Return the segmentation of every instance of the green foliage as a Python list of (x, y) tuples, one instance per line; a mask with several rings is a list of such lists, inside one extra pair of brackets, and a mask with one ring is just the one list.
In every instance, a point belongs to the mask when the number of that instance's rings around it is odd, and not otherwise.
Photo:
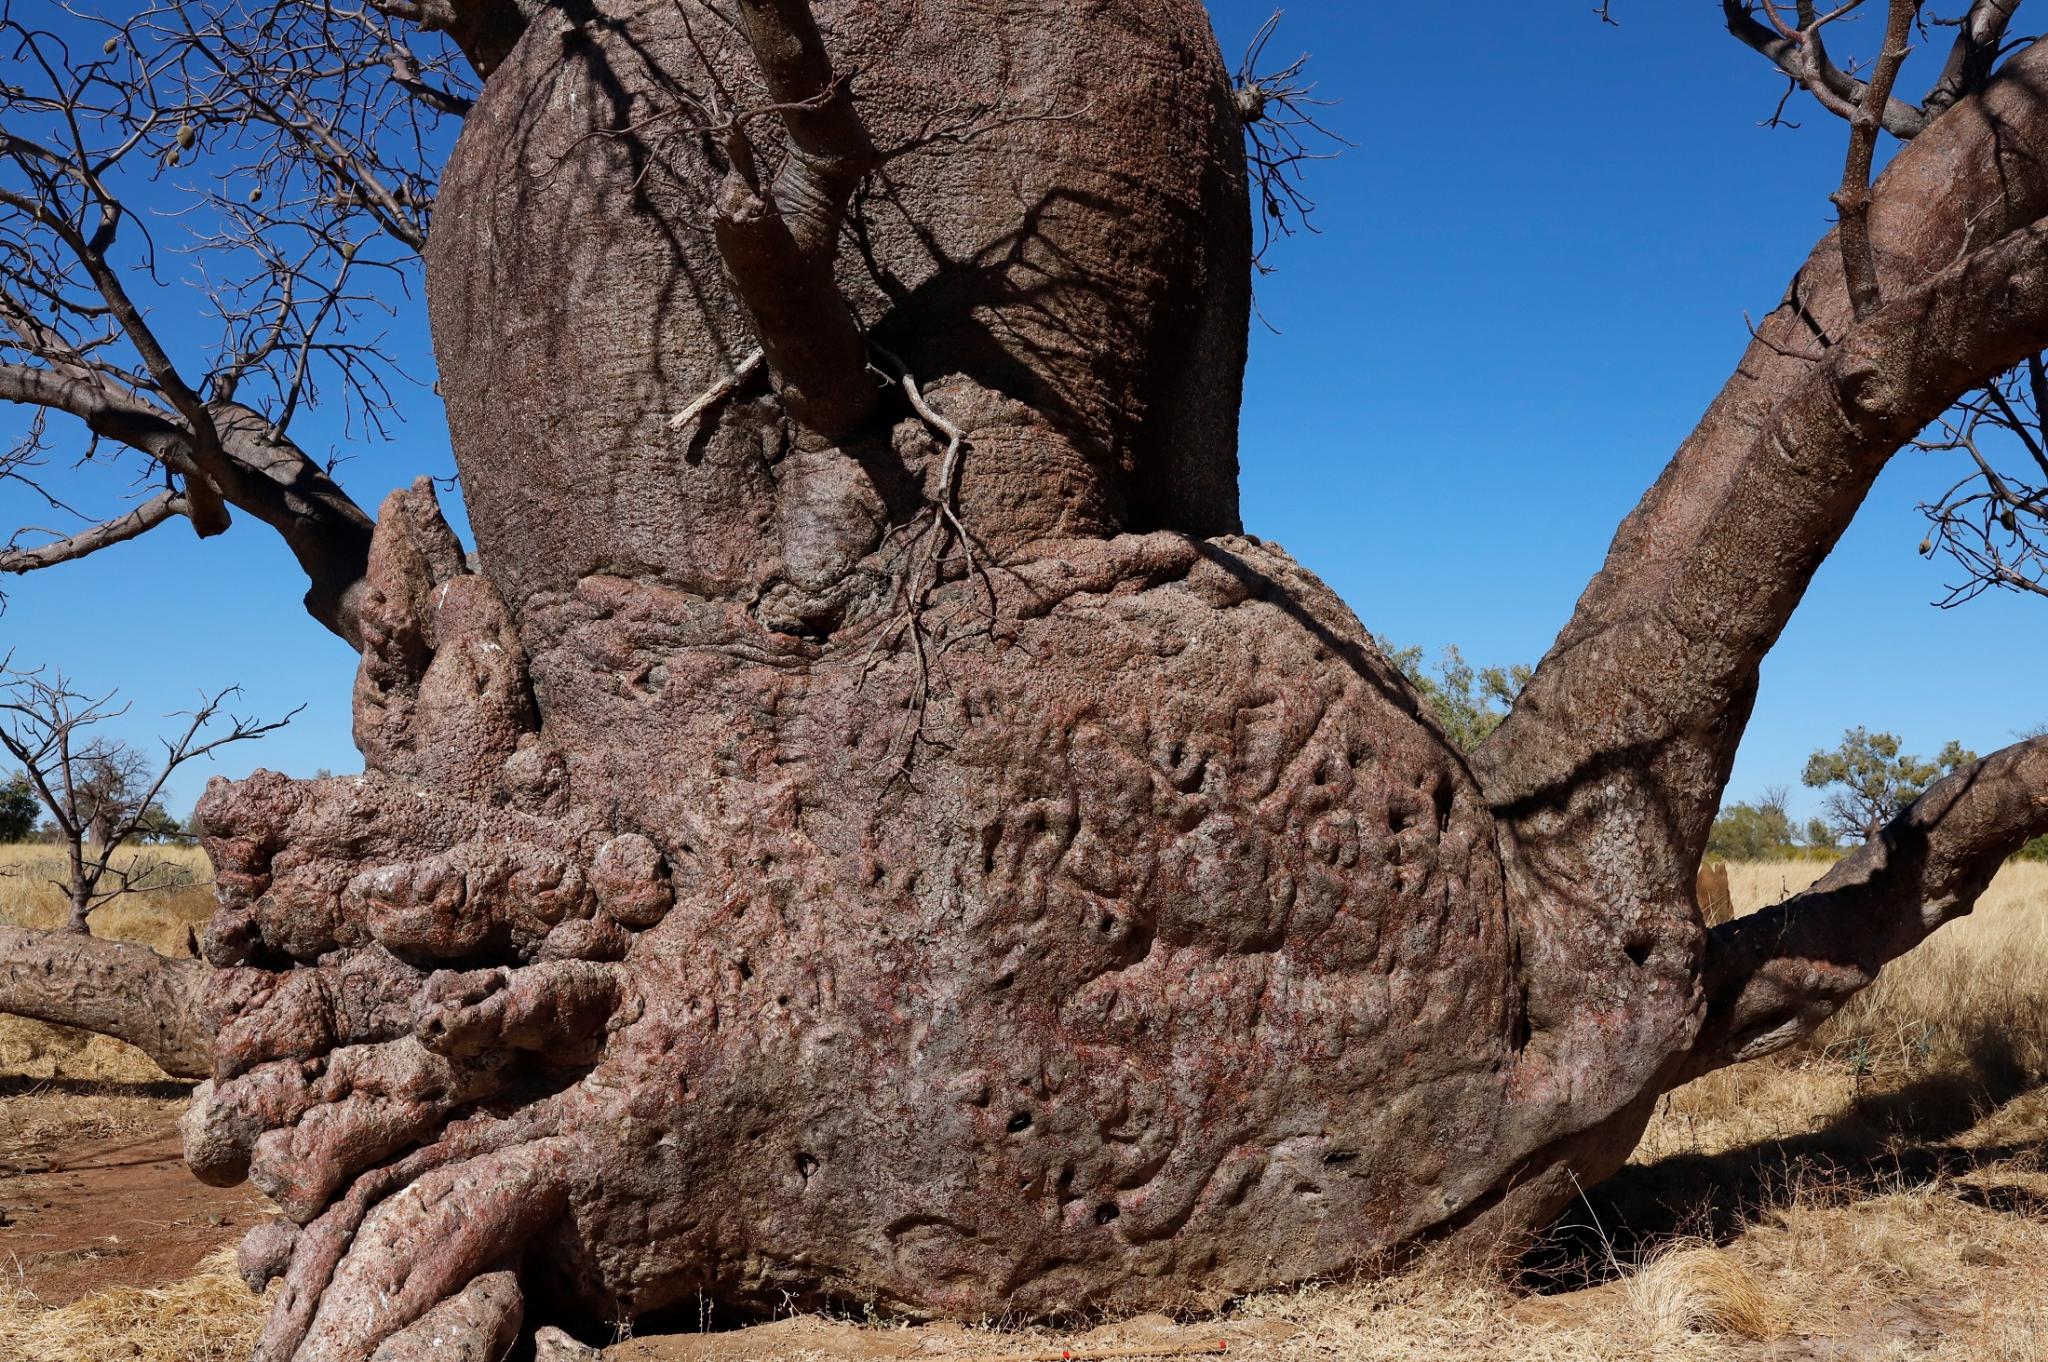
[(1496, 730), (1533, 673), (1529, 666), (1473, 668), (1455, 645), (1445, 648), (1432, 674), (1426, 670), (1421, 647), (1396, 648), (1383, 639), (1377, 641), (1382, 650), (1420, 694), (1443, 731), (1462, 751), (1471, 752)]
[(2017, 859), (2031, 861), (2048, 861), (2048, 836), (2043, 836), (2035, 839), (2024, 846), (2018, 854)]
[(176, 844), (191, 840), (184, 823), (166, 810), (160, 801), (152, 801), (136, 818), (135, 839), (146, 844)]
[(42, 808), (24, 774), (17, 773), (4, 783), (0, 783), (0, 844), (26, 842), (33, 834)]
[(1712, 825), (1707, 851), (1709, 856), (1732, 861), (1758, 861), (1787, 859), (1799, 855), (1799, 848), (1788, 808), (1789, 794), (1783, 787), (1773, 787), (1753, 803), (1743, 802), (1725, 807)]
[(1828, 827), (1843, 840), (1869, 840), (1940, 776), (1976, 760), (1976, 755), (1951, 740), (1931, 762), (1901, 751), (1900, 739), (1889, 733), (1871, 733), (1860, 726), (1847, 730), (1838, 748), (1813, 752), (1801, 777), (1805, 786), (1830, 791), (1824, 803)]

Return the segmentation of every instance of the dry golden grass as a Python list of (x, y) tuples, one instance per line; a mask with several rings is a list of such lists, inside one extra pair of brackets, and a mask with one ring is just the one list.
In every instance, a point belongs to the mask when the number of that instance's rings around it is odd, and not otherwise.
[[(2048, 1362), (2048, 1107), (2048, 865), (2017, 865), (2002, 874), (1974, 915), (1944, 929), (1796, 1051), (1708, 1076), (1664, 1099), (1631, 1166), (1602, 1186), (1531, 1256), (1528, 1281), (1434, 1261), (1392, 1278), (1260, 1296), (1186, 1336), (1228, 1335), (1231, 1355), (1285, 1362), (1638, 1362), (1775, 1362), (1790, 1358), (1927, 1359), (1931, 1362)], [(204, 1359), (240, 1355), (263, 1310), (218, 1261), (197, 1277), (160, 1292), (109, 1292), (54, 1311), (0, 1282), (0, 1362)], [(630, 1358), (990, 1356), (1067, 1346), (1061, 1336), (1041, 1331), (874, 1329), (811, 1321), (787, 1337), (645, 1340), (619, 1350)], [(1731, 866), (1730, 895), (1741, 913), (1805, 887), (1824, 865)], [(41, 1099), (0, 1102), (0, 1145), (33, 1131), (30, 1122), (7, 1126), (6, 1111)], [(102, 1122), (151, 1117), (107, 1097)], [(204, 909), (158, 909), (188, 921)]]
[(61, 1307), (47, 1308), (17, 1279), (0, 1275), (0, 1362), (240, 1362), (249, 1355), (262, 1324), (262, 1304), (235, 1274), (231, 1250), (211, 1257), (194, 1276), (158, 1289), (117, 1288), (95, 1293)]
[[(212, 911), (209, 864), (198, 848), (131, 848), (122, 852), (122, 865), (162, 887), (124, 897), (96, 911), (91, 921), (95, 935), (145, 945), (167, 955), (191, 956), (193, 935)], [(120, 1041), (13, 1017), (0, 1017), (0, 1077), (138, 1084), (163, 1080), (164, 1075), (144, 1054)], [(58, 884), (65, 874), (61, 849), (34, 845), (0, 845), (0, 924), (51, 929), (68, 920), (68, 905)]]
[[(119, 898), (93, 913), (91, 921), (95, 935), (143, 944), (169, 955), (191, 955), (189, 929), (202, 926), (212, 911), (211, 867), (197, 847), (123, 847), (116, 862), (140, 882), (161, 886)], [(68, 906), (59, 884), (66, 876), (61, 848), (37, 845), (0, 845), (0, 923), (28, 927), (58, 927), (68, 919)]]

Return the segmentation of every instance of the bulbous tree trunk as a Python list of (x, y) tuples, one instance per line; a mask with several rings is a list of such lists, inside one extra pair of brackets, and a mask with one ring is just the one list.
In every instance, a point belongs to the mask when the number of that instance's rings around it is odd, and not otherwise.
[(1446, 741), (1343, 603), (1281, 551), (1238, 532), (1234, 461), (1250, 238), (1237, 106), (1197, 0), (830, 2), (808, 5), (588, 0), (542, 9), (496, 63), (446, 177), (429, 252), (433, 327), (477, 553), (466, 557), (423, 484), (386, 502), (357, 600), (359, 779), (216, 783), (203, 805), (222, 905), (208, 933), (215, 1065), (187, 1120), (188, 1160), (208, 1180), (253, 1179), (286, 1214), (244, 1246), (251, 1280), (285, 1275), (262, 1358), (396, 1359), (456, 1332), (496, 1348), (533, 1313), (615, 1321), (699, 1298), (744, 1308), (851, 1301), (963, 1317), (1174, 1308), (1348, 1271), (1425, 1236), (1507, 1243), (1626, 1159), (1658, 1094), (1693, 1073), (1788, 1042), (1979, 891), (2002, 857), (2047, 823), (2048, 748), (2023, 744), (1959, 775), (1777, 917), (1703, 929), (1691, 882), (1766, 650), (1887, 456), (1968, 384), (2048, 340), (2039, 58), (1930, 127), (1887, 175), (1870, 218), (1888, 301), (1854, 319), (1830, 239), (1641, 510), (1507, 725), (1470, 761)]

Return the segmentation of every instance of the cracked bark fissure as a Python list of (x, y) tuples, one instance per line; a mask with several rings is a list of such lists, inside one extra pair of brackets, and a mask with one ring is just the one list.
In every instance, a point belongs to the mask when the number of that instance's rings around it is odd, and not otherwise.
[[(704, 5), (595, 0), (544, 9), (499, 53), (444, 181), (429, 251), (429, 304), (477, 554), (467, 558), (423, 483), (386, 501), (353, 598), (361, 778), (216, 782), (203, 807), (221, 904), (205, 938), (213, 1064), (186, 1120), (187, 1160), (209, 1181), (253, 1180), (286, 1214), (244, 1245), (244, 1274), (285, 1279), (258, 1357), (316, 1362), (413, 1356), (450, 1337), (486, 1357), (531, 1323), (625, 1318), (700, 1299), (746, 1311), (840, 1302), (963, 1317), (1173, 1308), (1354, 1270), (1419, 1237), (1510, 1243), (1627, 1157), (1658, 1094), (1688, 1076), (1792, 1040), (1973, 898), (2005, 854), (2048, 824), (2040, 742), (2004, 751), (1936, 787), (1880, 839), (1774, 915), (1702, 930), (1692, 879), (1767, 650), (1889, 455), (1963, 389), (2048, 341), (2048, 55), (2032, 50), (1921, 129), (1876, 184), (1868, 220), (1881, 303), (1854, 315), (1838, 244), (1824, 240), (1718, 400), (1631, 519), (1511, 718), (1470, 761), (1450, 747), (1344, 605), (1275, 547), (1236, 534), (1235, 423), (1248, 308), (1248, 203), (1230, 82), (1195, 0), (860, 3)], [(727, 111), (758, 104), (745, 144), (660, 132), (715, 85)], [(972, 541), (909, 595), (943, 496)], [(430, 23), (512, 11), (436, 1)]]

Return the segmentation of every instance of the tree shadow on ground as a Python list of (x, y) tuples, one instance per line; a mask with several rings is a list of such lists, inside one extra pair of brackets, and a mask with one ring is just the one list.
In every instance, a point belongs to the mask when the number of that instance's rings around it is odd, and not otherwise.
[(195, 1082), (171, 1079), (129, 1081), (68, 1077), (33, 1078), (16, 1075), (0, 1076), (0, 1100), (21, 1097), (73, 1096), (90, 1097), (131, 1097), (161, 1099), (189, 1097)]
[(1999, 1141), (1957, 1142), (2009, 1104), (2048, 1089), (2048, 1078), (2026, 1072), (1996, 1037), (1973, 1044), (1967, 1070), (1924, 1074), (1886, 1090), (1855, 1095), (1823, 1128), (1712, 1154), (1683, 1153), (1628, 1166), (1580, 1196), (1519, 1261), (1523, 1286), (1542, 1295), (1582, 1289), (1624, 1277), (1663, 1245), (1681, 1237), (1724, 1245), (1758, 1222), (1795, 1205), (1841, 1205), (1936, 1184), (1959, 1199), (1999, 1213), (2048, 1214), (2048, 1196), (2029, 1186), (1966, 1177), (2015, 1160), (2028, 1167), (2048, 1158), (2048, 1123), (2033, 1123), (2018, 1137)]

